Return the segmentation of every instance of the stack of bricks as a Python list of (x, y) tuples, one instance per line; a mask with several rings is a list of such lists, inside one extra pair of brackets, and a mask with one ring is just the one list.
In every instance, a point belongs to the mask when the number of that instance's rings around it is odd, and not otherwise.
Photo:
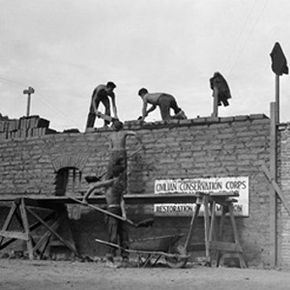
[(48, 134), (55, 133), (55, 131), (49, 128), (49, 121), (45, 119), (41, 118), (37, 115), (33, 115), (35, 116), (22, 117), (19, 119), (10, 119), (7, 117), (0, 117), (0, 140), (21, 138), (19, 139), (42, 136)]

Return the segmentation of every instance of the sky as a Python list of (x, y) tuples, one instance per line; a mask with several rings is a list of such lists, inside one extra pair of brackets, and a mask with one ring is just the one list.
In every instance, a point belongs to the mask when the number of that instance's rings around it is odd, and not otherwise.
[[(164, 92), (174, 95), (179, 105), (185, 112), (188, 118), (207, 117), (211, 115), (213, 108), (212, 92), (209, 85), (209, 80), (216, 71), (220, 72), (228, 82), (232, 96), (229, 107), (219, 107), (219, 117), (255, 114), (265, 114), (269, 117), (270, 105), (275, 99), (275, 76), (271, 69), (270, 53), (275, 43), (279, 42), (288, 61), (290, 61), (290, 0), (88, 0), (0, 0), (0, 90), (0, 113), (11, 118), (19, 118), (27, 114), (27, 97), (22, 91), (30, 86), (35, 89), (31, 103), (30, 114), (50, 120), (50, 127), (59, 131), (76, 128), (84, 132), (92, 92), (97, 85), (113, 81), (118, 86), (115, 90), (119, 118), (123, 121), (136, 120), (141, 114), (142, 102), (137, 93), (140, 88), (145, 87), (150, 92)], [(280, 79), (280, 122), (290, 122), (290, 82), (289, 75), (282, 75)], [(156, 121), (161, 119), (158, 108), (145, 120)], [(102, 125), (98, 119), (96, 126)]]

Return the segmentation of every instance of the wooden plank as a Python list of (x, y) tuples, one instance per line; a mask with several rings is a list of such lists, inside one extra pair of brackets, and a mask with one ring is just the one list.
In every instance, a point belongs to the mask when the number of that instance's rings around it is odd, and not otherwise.
[[(49, 239), (52, 234), (48, 229), (42, 236), (34, 247), (34, 251), (41, 249), (39, 248), (44, 244), (42, 243), (46, 243), (47, 239)], [(59, 224), (59, 220), (56, 220), (51, 226), (51, 227), (53, 230), (57, 230), (58, 227), (60, 223)]]
[[(193, 203), (196, 201), (197, 195), (189, 194), (125, 194), (124, 199), (126, 204), (144, 204), (165, 203)], [(37, 204), (45, 207), (50, 207), (56, 204), (72, 203), (71, 204), (82, 202), (83, 196), (74, 197), (74, 201), (68, 197), (57, 197), (46, 199), (30, 199), (29, 202), (31, 204)], [(99, 196), (94, 196), (89, 198), (88, 201), (89, 204), (106, 204), (106, 200), (104, 194)]]
[[(125, 194), (124, 197), (126, 204), (137, 204), (170, 203), (195, 203), (196, 198), (200, 196), (200, 194), (185, 194), (167, 193), (165, 194)], [(0, 202), (13, 201), (18, 198), (25, 198), (26, 205), (33, 206), (39, 206), (45, 208), (49, 207), (51, 204), (77, 203), (66, 196), (59, 196), (29, 195), (26, 193), (15, 195), (7, 194), (3, 193), (0, 197)], [(91, 204), (106, 204), (105, 195), (96, 195), (89, 198), (88, 201)], [(212, 194), (208, 194), (214, 198), (217, 197), (234, 197), (236, 196), (235, 192), (225, 193), (219, 195)], [(81, 201), (83, 198), (83, 196), (76, 196), (75, 198)], [(48, 204), (49, 206), (45, 206)]]
[(6, 238), (10, 238), (23, 240), (28, 241), (29, 239), (28, 234), (26, 233), (14, 231), (2, 231), (4, 230), (0, 231), (0, 236)]
[(235, 243), (239, 244), (239, 241), (238, 232), (235, 220), (234, 213), (233, 205), (232, 204), (228, 206), (230, 218), (231, 223), (233, 231), (234, 237), (234, 239)]
[[(239, 235), (238, 237), (238, 232), (234, 215), (233, 203), (229, 206), (229, 210), (231, 222), (234, 234), (235, 245), (239, 246), (240, 248)], [(240, 263), (241, 268), (246, 268), (246, 265), (243, 254), (243, 250), (242, 252), (238, 251), (238, 256)]]
[(197, 204), (196, 205), (195, 210), (192, 216), (191, 222), (190, 224), (189, 231), (187, 235), (186, 241), (184, 245), (185, 250), (187, 251), (190, 244), (193, 232), (193, 229), (194, 223), (199, 213), (201, 204), (199, 203)]
[[(18, 206), (15, 202), (13, 202), (9, 212), (2, 228), (2, 231), (6, 231), (8, 228), (12, 220), (12, 218)], [(0, 245), (2, 244), (3, 240), (3, 238), (1, 238), (0, 241)]]
[(268, 180), (269, 180), (270, 184), (275, 191), (277, 193), (283, 204), (288, 213), (290, 214), (290, 206), (283, 192), (279, 186), (276, 182), (272, 177), (270, 172), (264, 163), (262, 166), (262, 169), (264, 173)]
[(205, 248), (205, 253), (207, 261), (210, 261), (209, 241), (209, 205), (208, 207), (209, 203), (208, 196), (204, 196), (204, 200), (203, 204), (204, 206), (204, 230)]
[[(223, 231), (225, 218), (226, 210), (227, 206), (222, 205), (221, 209), (222, 213), (220, 219), (218, 233), (218, 238), (221, 242), (223, 239)], [(216, 265), (219, 266), (220, 262), (221, 255), (220, 251), (217, 250), (216, 253)]]
[(106, 215), (108, 215), (125, 222), (127, 222), (132, 225), (134, 225), (134, 222), (126, 218), (124, 218), (121, 216), (115, 214), (107, 210), (105, 210), (99, 207), (91, 205), (91, 204), (83, 202), (79, 200), (72, 197), (69, 198), (80, 204), (84, 206), (90, 207), (91, 208)]
[(209, 241), (212, 241), (213, 239), (213, 237), (215, 229), (215, 219), (216, 203), (214, 202), (212, 202), (211, 207), (211, 220), (209, 232)]
[(29, 224), (26, 211), (24, 199), (21, 199), (21, 203), (19, 207), (20, 209), (21, 216), (23, 224), (24, 230), (28, 237), (27, 244), (27, 248), (30, 261), (31, 260), (33, 260), (33, 247), (32, 240), (30, 236)]

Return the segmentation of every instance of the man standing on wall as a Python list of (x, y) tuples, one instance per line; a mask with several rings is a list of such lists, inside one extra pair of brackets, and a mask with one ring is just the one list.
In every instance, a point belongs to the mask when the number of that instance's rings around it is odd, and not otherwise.
[(229, 104), (228, 100), (231, 98), (231, 93), (228, 85), (224, 77), (219, 72), (215, 72), (212, 78), (210, 78), (210, 87), (213, 91), (212, 95), (214, 99), (213, 106), (213, 110), (212, 117), (218, 117), (218, 106), (225, 105), (223, 106), (228, 106)]
[[(109, 142), (110, 158), (107, 170), (107, 179), (111, 176), (114, 166), (119, 163), (120, 164), (126, 169), (127, 167), (127, 159), (126, 144), (126, 140), (128, 136), (135, 136), (141, 145), (141, 140), (137, 133), (133, 131), (123, 130), (123, 124), (121, 121), (115, 120), (113, 123), (113, 127), (115, 131), (113, 131), (109, 138)], [(131, 155), (131, 156), (135, 155), (141, 148), (141, 147), (134, 151)]]
[[(162, 120), (179, 119), (186, 119), (185, 113), (179, 108), (175, 99), (173, 96), (165, 93), (149, 93), (147, 89), (143, 88), (139, 90), (138, 95), (142, 98), (143, 102), (142, 116), (138, 118), (139, 120), (144, 121), (145, 117), (151, 112), (155, 110), (157, 106), (159, 107), (161, 114)], [(170, 115), (170, 111), (171, 107), (174, 111), (175, 115), (173, 116)], [(153, 105), (147, 111), (147, 105), (149, 104)]]
[[(97, 86), (93, 92), (87, 121), (86, 128), (92, 128), (94, 127), (95, 119), (98, 114), (98, 108), (100, 103), (102, 103), (105, 107), (105, 115), (110, 116), (111, 116), (110, 103), (109, 97), (111, 98), (114, 117), (114, 118), (118, 119), (117, 110), (115, 99), (115, 95), (113, 91), (116, 87), (116, 86), (113, 82), (109, 81), (106, 85), (100, 84), (102, 85)], [(107, 120), (104, 121), (104, 126), (109, 126), (107, 125), (111, 122)]]

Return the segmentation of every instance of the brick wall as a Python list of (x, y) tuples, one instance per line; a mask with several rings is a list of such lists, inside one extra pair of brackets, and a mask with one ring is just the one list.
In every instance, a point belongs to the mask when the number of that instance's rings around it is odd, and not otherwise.
[[(264, 115), (251, 115), (222, 118), (201, 118), (178, 121), (146, 123), (142, 126), (137, 121), (125, 122), (125, 129), (134, 130), (141, 136), (145, 148), (130, 158), (128, 166), (128, 183), (129, 193), (153, 193), (154, 180), (165, 178), (184, 178), (230, 176), (249, 176), (250, 196), (250, 216), (246, 218), (238, 218), (239, 233), (246, 257), (250, 265), (268, 264), (272, 244), (269, 238), (269, 186), (259, 166), (264, 162), (269, 163), (270, 120)], [(74, 167), (81, 171), (78, 190), (84, 191), (87, 187), (83, 177), (93, 172), (104, 172), (108, 159), (108, 151), (107, 138), (110, 133), (110, 129), (99, 129), (95, 132), (89, 133), (61, 133), (41, 136), (21, 137), (13, 136), (0, 142), (0, 190), (1, 194), (36, 194), (55, 195), (57, 179), (57, 173), (61, 168)], [(104, 237), (103, 219), (98, 214), (84, 211), (78, 221), (71, 220), (78, 249), (89, 254), (102, 253), (105, 248), (88, 241), (94, 236)], [(132, 231), (132, 236), (148, 236), (178, 232), (186, 232), (190, 220), (186, 218), (159, 217), (156, 221), (156, 225), (151, 229), (136, 230)], [(138, 147), (138, 141), (131, 136), (128, 140), (128, 156)], [(139, 215), (142, 211), (142, 207), (131, 208), (129, 213)], [(202, 238), (202, 232), (198, 230), (193, 239), (198, 240)], [(202, 222), (201, 218), (199, 222), (201, 228)]]

